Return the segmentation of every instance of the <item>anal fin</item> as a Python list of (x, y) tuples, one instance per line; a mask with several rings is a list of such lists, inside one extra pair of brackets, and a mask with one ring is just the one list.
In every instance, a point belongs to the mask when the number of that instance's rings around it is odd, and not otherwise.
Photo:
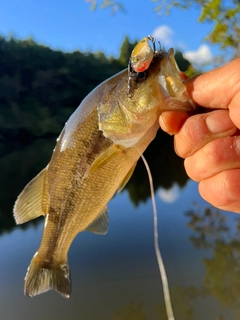
[(104, 211), (86, 228), (86, 231), (89, 231), (97, 234), (104, 235), (107, 233), (108, 229), (108, 210), (106, 206), (104, 210)]
[(14, 217), (17, 224), (20, 224), (36, 218), (47, 213), (48, 209), (48, 197), (44, 191), (44, 187), (46, 168), (40, 172), (33, 180), (31, 180), (20, 194), (17, 199), (14, 206)]

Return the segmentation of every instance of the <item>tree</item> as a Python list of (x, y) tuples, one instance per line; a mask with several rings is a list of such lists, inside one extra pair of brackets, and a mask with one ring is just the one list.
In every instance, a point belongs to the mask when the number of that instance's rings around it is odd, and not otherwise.
[(122, 66), (127, 67), (129, 60), (130, 55), (131, 57), (131, 53), (134, 48), (137, 45), (137, 41), (133, 42), (135, 43), (130, 43), (129, 38), (126, 36), (123, 42), (120, 50), (119, 61)]
[[(124, 8), (122, 4), (117, 1), (107, 0), (102, 0), (100, 6), (103, 10), (105, 8), (110, 8), (112, 13), (114, 13), (120, 10), (124, 10)], [(98, 3), (99, 5), (98, 0), (85, 0), (86, 2), (91, 3), (91, 10), (96, 10)]]
[[(205, 38), (208, 42), (220, 45), (220, 49), (225, 49), (225, 54), (228, 48), (232, 57), (236, 57), (240, 55), (240, 1), (238, 0), (206, 0), (208, 1), (200, 0), (168, 0), (164, 1), (158, 0), (151, 0), (152, 2), (156, 2), (155, 12), (163, 14), (169, 14), (172, 8), (186, 9), (196, 5), (200, 10), (200, 15), (198, 19), (199, 22), (213, 22), (214, 24), (212, 31)], [(121, 3), (122, 2), (107, 0), (84, 0), (92, 3), (92, 9), (96, 9), (98, 3), (101, 8), (110, 8), (113, 13), (125, 9)]]
[(182, 53), (181, 52), (177, 50), (175, 54), (175, 58), (181, 71), (185, 71), (184, 72), (188, 70), (191, 65), (189, 61), (184, 58)]

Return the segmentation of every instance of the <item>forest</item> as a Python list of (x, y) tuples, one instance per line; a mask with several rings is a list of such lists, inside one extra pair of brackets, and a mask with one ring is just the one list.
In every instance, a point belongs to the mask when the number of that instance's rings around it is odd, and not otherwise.
[[(127, 37), (125, 38), (120, 51), (119, 57), (116, 59), (112, 57), (106, 58), (103, 52), (91, 53), (82, 53), (78, 51), (67, 53), (52, 50), (48, 47), (35, 43), (31, 38), (27, 40), (16, 40), (12, 38), (8, 41), (1, 36), (0, 42), (0, 131), (1, 143), (6, 142), (16, 142), (20, 143), (27, 140), (35, 139), (35, 137), (45, 137), (58, 134), (66, 120), (87, 94), (101, 82), (123, 69), (127, 67), (129, 57), (136, 43), (130, 43)], [(176, 52), (177, 60), (181, 70), (184, 71), (190, 66), (189, 62), (183, 58), (180, 52)]]
[[(132, 50), (137, 42), (131, 43), (127, 37), (123, 41), (118, 58), (111, 57), (107, 58), (103, 52), (92, 53), (75, 51), (70, 53), (53, 50), (46, 46), (36, 43), (33, 39), (19, 40), (13, 38), (7, 39), (0, 37), (0, 157), (1, 172), (0, 176), (1, 182), (0, 205), (0, 228), (12, 228), (14, 221), (12, 215), (12, 207), (17, 196), (27, 182), (31, 179), (48, 163), (57, 138), (68, 118), (88, 93), (100, 83), (106, 79), (127, 67), (128, 61)], [(159, 131), (160, 143), (157, 138), (147, 152), (147, 157), (155, 178), (155, 189), (160, 185), (170, 187), (174, 180), (174, 176), (178, 176), (180, 186), (184, 185), (187, 179), (182, 164), (182, 160), (174, 155), (172, 144), (172, 138)], [(127, 187), (131, 200), (137, 205), (139, 201), (145, 201), (149, 195), (149, 187), (146, 173), (142, 175), (143, 166), (141, 162)], [(190, 63), (182, 57), (181, 52), (176, 52), (176, 59), (181, 70), (185, 71), (190, 67)], [(168, 166), (169, 170), (163, 170), (160, 174), (159, 167)], [(175, 156), (174, 160), (169, 162), (170, 154)], [(136, 183), (142, 186), (136, 189)], [(177, 175), (173, 174), (177, 171)]]

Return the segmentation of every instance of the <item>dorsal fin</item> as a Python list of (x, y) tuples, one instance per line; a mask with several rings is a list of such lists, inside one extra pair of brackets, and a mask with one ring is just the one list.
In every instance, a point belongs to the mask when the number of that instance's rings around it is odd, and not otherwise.
[(84, 230), (89, 231), (98, 234), (104, 235), (107, 233), (108, 229), (108, 210), (106, 206), (104, 210), (89, 226)]
[(34, 179), (30, 181), (18, 197), (15, 203), (14, 208), (14, 217), (17, 224), (20, 224), (36, 218), (42, 215), (47, 214), (48, 208), (48, 197), (44, 191), (44, 187), (46, 168), (40, 172)]

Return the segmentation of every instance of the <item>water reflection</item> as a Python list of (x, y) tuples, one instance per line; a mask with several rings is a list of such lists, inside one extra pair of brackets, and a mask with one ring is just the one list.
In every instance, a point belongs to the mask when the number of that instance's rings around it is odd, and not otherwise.
[[(183, 160), (176, 155), (173, 148), (173, 138), (163, 132), (164, 131), (159, 130), (156, 138), (152, 142), (149, 146), (144, 154), (147, 160), (151, 170), (154, 182), (155, 191), (160, 187), (167, 189), (171, 188), (174, 184), (174, 183), (181, 187), (185, 185), (188, 179), (185, 172), (183, 165)], [(140, 159), (132, 177), (126, 187), (129, 193), (131, 201), (136, 205), (142, 201), (146, 201), (150, 196), (150, 191), (148, 179), (146, 171), (143, 163)]]
[(186, 214), (190, 219), (188, 225), (194, 232), (190, 239), (194, 246), (199, 249), (204, 248), (211, 248), (211, 256), (203, 259), (203, 262), (206, 270), (204, 280), (203, 287), (204, 295), (213, 296), (220, 302), (222, 306), (234, 309), (236, 313), (236, 319), (240, 318), (240, 231), (240, 219), (235, 215), (231, 216), (228, 220), (226, 215), (217, 209), (208, 207), (204, 209), (198, 206), (195, 206), (195, 210), (191, 210)]
[[(43, 224), (43, 218), (17, 228), (12, 217), (12, 206), (18, 194), (27, 182), (39, 172), (48, 162), (55, 144), (55, 138), (39, 140), (29, 143), (9, 146), (1, 152), (0, 165), (5, 169), (0, 171), (1, 186), (0, 199), (0, 299), (1, 303), (0, 319), (54, 319), (72, 319), (93, 320), (97, 319), (130, 320), (167, 319), (165, 309), (160, 278), (153, 245), (153, 221), (147, 174), (142, 162), (140, 161), (132, 178), (123, 192), (115, 196), (109, 204), (109, 233), (103, 237), (84, 232), (77, 237), (71, 247), (69, 254), (69, 261), (72, 272), (73, 290), (72, 297), (66, 301), (53, 291), (30, 299), (23, 296), (23, 278), (29, 263), (40, 242)], [(145, 154), (152, 171), (159, 214), (159, 227), (160, 245), (169, 280), (173, 307), (176, 319), (192, 320), (213, 319), (235, 319), (240, 316), (239, 292), (240, 266), (240, 222), (235, 214), (220, 211), (208, 206), (199, 196), (196, 184), (188, 179), (184, 171), (182, 160), (175, 155), (172, 145), (172, 138), (159, 131), (157, 139), (151, 144)]]
[(124, 308), (120, 312), (116, 312), (113, 318), (113, 320), (119, 320), (130, 319), (141, 320), (145, 320), (146, 318), (144, 310), (144, 306), (143, 303), (137, 303), (133, 301), (132, 301)]
[[(13, 217), (12, 211), (14, 203), (18, 195), (26, 184), (47, 164), (51, 155), (55, 142), (55, 137), (50, 139), (39, 139), (27, 145), (8, 144), (8, 150), (2, 148), (0, 154), (0, 166), (3, 170), (0, 170), (0, 211), (0, 234), (7, 231), (11, 231), (15, 224)], [(22, 225), (22, 228), (26, 228), (26, 225)]]
[[(26, 231), (15, 227), (11, 234), (4, 233), (0, 239), (0, 298), (1, 304), (0, 319), (33, 319), (76, 319), (87, 320), (103, 319), (124, 320), (141, 319), (148, 320), (167, 319), (164, 305), (160, 278), (155, 256), (153, 242), (153, 224), (151, 204), (149, 199), (135, 207), (129, 200), (128, 190), (126, 190), (112, 199), (109, 205), (109, 233), (104, 237), (85, 232), (80, 234), (73, 243), (69, 253), (69, 262), (72, 270), (73, 292), (70, 299), (66, 300), (54, 292), (49, 292), (31, 299), (23, 296), (23, 279), (29, 262), (38, 246), (41, 236), (43, 219), (35, 226), (30, 224)], [(159, 212), (159, 225), (160, 245), (169, 280), (174, 312), (176, 319), (188, 320), (217, 319), (237, 319), (239, 311), (238, 301), (239, 289), (238, 280), (239, 276), (239, 222), (234, 214), (221, 212), (207, 206), (200, 198), (197, 192), (197, 185), (189, 180), (184, 188), (179, 189), (179, 197), (171, 202), (163, 201), (159, 194), (159, 188), (156, 192), (157, 204)]]

